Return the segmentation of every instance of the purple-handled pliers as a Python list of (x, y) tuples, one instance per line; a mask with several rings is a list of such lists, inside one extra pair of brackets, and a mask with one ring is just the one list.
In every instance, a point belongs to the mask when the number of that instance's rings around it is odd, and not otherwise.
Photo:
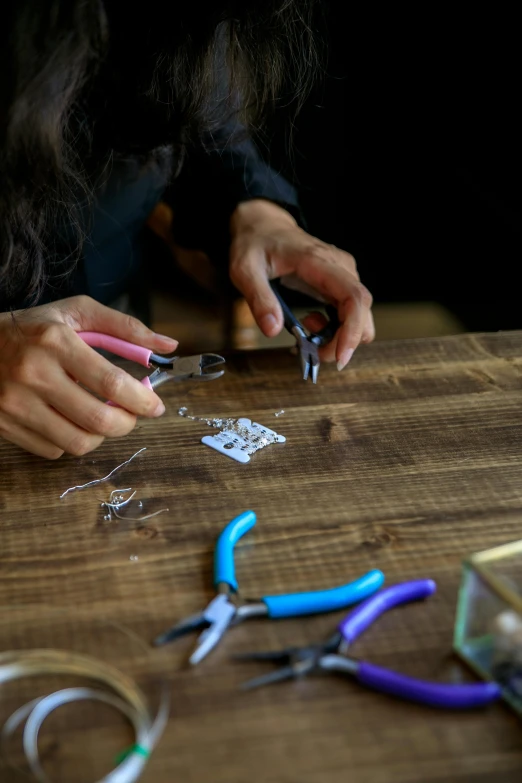
[(155, 371), (141, 381), (147, 388), (155, 390), (159, 386), (170, 380), (178, 381), (185, 380), (213, 380), (223, 375), (224, 369), (209, 372), (212, 368), (225, 363), (225, 359), (217, 354), (202, 354), (191, 356), (164, 356), (155, 354), (148, 349), (106, 334), (95, 332), (78, 332), (78, 336), (87, 344), (92, 347), (102, 349), (121, 357), (135, 362), (147, 368), (156, 367)]
[(376, 690), (407, 700), (431, 706), (452, 709), (468, 709), (486, 705), (499, 697), (502, 692), (496, 683), (448, 684), (426, 681), (403, 675), (376, 665), (350, 657), (346, 654), (353, 642), (382, 614), (395, 606), (428, 597), (437, 589), (434, 580), (425, 579), (397, 584), (382, 590), (359, 605), (341, 622), (335, 634), (326, 643), (300, 648), (292, 648), (276, 652), (263, 652), (242, 654), (234, 656), (236, 660), (262, 660), (282, 663), (282, 667), (274, 672), (248, 681), (242, 685), (242, 689), (250, 689), (274, 682), (306, 675), (318, 671), (335, 671), (352, 675), (361, 683)]

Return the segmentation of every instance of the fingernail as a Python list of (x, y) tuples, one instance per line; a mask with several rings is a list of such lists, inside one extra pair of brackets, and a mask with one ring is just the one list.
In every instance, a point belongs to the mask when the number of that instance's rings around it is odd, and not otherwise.
[(338, 360), (337, 365), (337, 370), (339, 371), (343, 370), (346, 365), (348, 364), (354, 353), (354, 349), (349, 349), (344, 352), (342, 359)]
[(270, 314), (265, 314), (260, 320), (260, 326), (263, 332), (269, 335), (274, 332), (277, 325), (277, 321), (274, 315)]
[(177, 347), (178, 343), (178, 341), (168, 336), (156, 333), (155, 332), (155, 337), (160, 340), (166, 345), (169, 347), (173, 348)]
[(160, 401), (157, 406), (155, 410), (153, 415), (154, 417), (158, 417), (164, 414), (165, 412), (165, 405)]

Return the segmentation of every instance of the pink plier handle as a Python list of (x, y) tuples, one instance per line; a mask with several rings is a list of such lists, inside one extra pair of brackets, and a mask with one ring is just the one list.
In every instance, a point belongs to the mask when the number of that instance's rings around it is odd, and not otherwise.
[(102, 349), (121, 357), (135, 362), (147, 368), (149, 367), (150, 358), (152, 351), (148, 349), (106, 334), (95, 332), (84, 331), (76, 334), (88, 345), (92, 347)]
[[(152, 351), (143, 347), (103, 333), (85, 331), (76, 333), (90, 347), (102, 349), (121, 357), (135, 362), (147, 368), (150, 367), (150, 358)], [(143, 385), (152, 390), (150, 379), (148, 375), (140, 381)]]

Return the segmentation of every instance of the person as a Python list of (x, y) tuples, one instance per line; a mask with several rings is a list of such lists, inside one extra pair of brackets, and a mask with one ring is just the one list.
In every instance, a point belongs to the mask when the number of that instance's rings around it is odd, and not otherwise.
[[(76, 333), (83, 330), (104, 332), (159, 352), (172, 352), (178, 344), (173, 339), (153, 333), (145, 324), (111, 306), (144, 269), (144, 225), (155, 205), (168, 193), (179, 225), (194, 228), (214, 251), (218, 237), (225, 241), (231, 281), (244, 296), (265, 336), (276, 336), (283, 327), (282, 311), (270, 288), (269, 279), (282, 276), (291, 287), (310, 291), (337, 306), (341, 325), (331, 343), (323, 348), (322, 360), (335, 360), (340, 371), (360, 343), (374, 339), (370, 292), (361, 284), (353, 256), (306, 233), (294, 188), (264, 161), (252, 139), (270, 108), (291, 98), (297, 111), (315, 75), (314, 0), (193, 0), (189, 3), (152, 1), (121, 6), (116, 0), (6, 0), (0, 40), (0, 436), (39, 456), (55, 460), (63, 454), (83, 455), (98, 447), (105, 438), (123, 437), (134, 428), (138, 416), (157, 417), (165, 411), (161, 398), (85, 344)], [(314, 330), (325, 324), (320, 315), (312, 312), (305, 324)], [(112, 400), (120, 407), (108, 406), (99, 398)]]

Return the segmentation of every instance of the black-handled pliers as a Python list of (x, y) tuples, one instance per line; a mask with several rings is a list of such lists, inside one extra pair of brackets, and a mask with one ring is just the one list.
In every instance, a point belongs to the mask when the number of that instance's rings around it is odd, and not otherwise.
[(300, 359), (303, 376), (305, 381), (311, 376), (313, 383), (317, 383), (320, 362), (318, 348), (331, 341), (340, 325), (337, 310), (334, 306), (327, 304), (326, 309), (329, 322), (321, 331), (308, 335), (304, 327), (295, 316), (283, 297), (281, 283), (278, 279), (270, 281), (271, 287), (278, 300), (283, 312), (285, 328), (295, 337)]

